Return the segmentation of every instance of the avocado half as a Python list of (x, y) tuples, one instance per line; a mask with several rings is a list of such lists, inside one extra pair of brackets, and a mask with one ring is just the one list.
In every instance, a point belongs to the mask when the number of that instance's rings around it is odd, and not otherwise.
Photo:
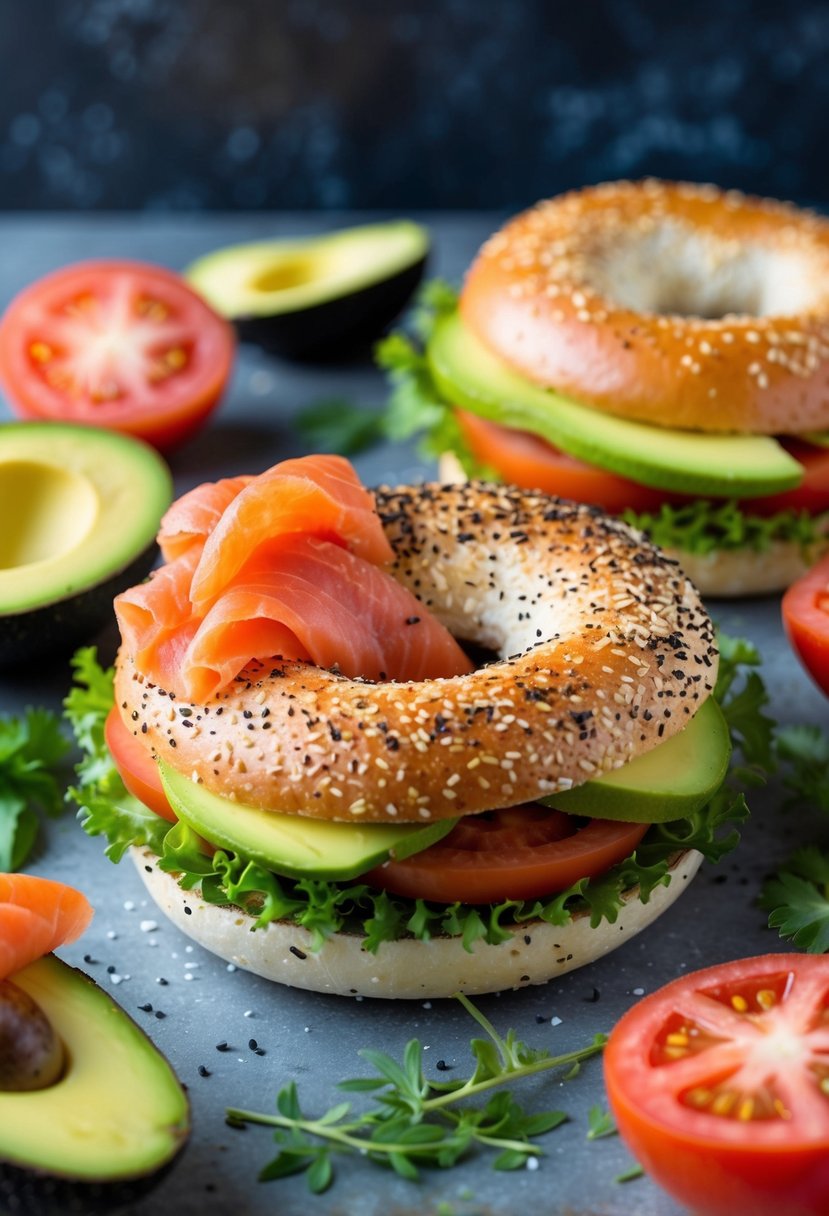
[(154, 450), (132, 437), (94, 427), (48, 422), (31, 422), (0, 425), (0, 666), (11, 666), (60, 651), (66, 652), (93, 636), (112, 616), (112, 597), (148, 574), (156, 555), (155, 537), (161, 517), (173, 498), (170, 470)]
[(430, 241), (426, 229), (410, 221), (400, 220), (351, 228), (313, 237), (235, 245), (215, 251), (194, 262), (184, 273), (189, 282), (217, 312), (234, 322), (241, 339), (259, 344), (267, 350), (290, 359), (329, 360), (354, 356), (379, 337), (405, 306), (424, 275)]
[(63, 1044), (66, 1064), (56, 1083), (27, 1092), (0, 1091), (0, 1211), (44, 1216), (105, 1211), (136, 1198), (158, 1180), (188, 1139), (190, 1119), (188, 1100), (170, 1065), (138, 1026), (87, 976), (49, 954), (12, 976), (13, 984), (27, 994), (45, 1015)]

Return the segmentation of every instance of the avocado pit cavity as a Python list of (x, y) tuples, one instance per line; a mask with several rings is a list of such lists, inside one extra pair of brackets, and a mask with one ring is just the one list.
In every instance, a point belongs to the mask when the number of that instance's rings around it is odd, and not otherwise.
[(63, 1074), (65, 1063), (65, 1049), (49, 1020), (36, 1002), (24, 991), (7, 980), (0, 983), (0, 1092), (28, 1092), (46, 1089), (55, 1084)]
[(74, 470), (44, 461), (15, 459), (0, 462), (0, 517), (4, 521), (0, 533), (0, 568), (6, 570), (28, 566), (60, 557), (82, 544), (94, 525), (99, 506), (97, 493), (89, 479)]

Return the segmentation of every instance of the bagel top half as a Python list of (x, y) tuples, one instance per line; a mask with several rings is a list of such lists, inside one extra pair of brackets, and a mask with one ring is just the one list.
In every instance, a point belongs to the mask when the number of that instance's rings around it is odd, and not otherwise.
[(324, 819), (399, 822), (453, 817), (508, 806), (570, 788), (634, 758), (681, 730), (714, 688), (718, 664), (713, 627), (694, 588), (678, 567), (636, 531), (587, 507), (508, 487), (476, 483), (423, 486), (377, 491), (377, 507), (395, 556), (392, 572), (460, 639), (495, 652), (499, 657), (466, 676), (412, 683), (369, 683), (296, 661), (251, 665), (208, 704), (186, 703), (149, 682), (122, 650), (116, 666), (116, 698), (124, 721), (147, 749), (210, 790), (249, 805)]
[(459, 303), (464, 320), (486, 346), (527, 378), (607, 413), (655, 425), (703, 431), (795, 435), (829, 428), (829, 219), (784, 203), (702, 185), (648, 181), (606, 183), (547, 200), (513, 218), (485, 244), (468, 273)]

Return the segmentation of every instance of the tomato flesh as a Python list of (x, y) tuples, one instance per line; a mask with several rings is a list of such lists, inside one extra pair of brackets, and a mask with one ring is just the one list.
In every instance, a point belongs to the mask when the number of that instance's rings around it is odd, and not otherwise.
[(720, 965), (681, 977), (635, 1005), (613, 1029), (605, 1053), (605, 1078), (609, 1101), (622, 1136), (642, 1165), (674, 1198), (701, 1216), (785, 1216), (824, 1216), (829, 1210), (829, 960), (820, 956), (770, 955)]
[(177, 274), (153, 265), (122, 261), (82, 263), (62, 269), (32, 284), (13, 300), (0, 323), (0, 378), (13, 409), (22, 417), (92, 424), (127, 432), (165, 449), (180, 443), (202, 425), (220, 399), (230, 373), (235, 345), (232, 329)]
[(793, 648), (804, 666), (824, 693), (829, 694), (829, 558), (825, 558), (786, 591), (782, 601), (782, 612), (784, 627)]
[(364, 880), (396, 894), (438, 902), (489, 903), (506, 899), (530, 899), (563, 891), (581, 878), (596, 876), (631, 854), (650, 826), (592, 819), (582, 828), (573, 817), (537, 804), (532, 804), (463, 817), (446, 837), (426, 849), (402, 861), (391, 861), (370, 871)]
[(168, 801), (162, 787), (157, 767), (152, 758), (133, 735), (122, 719), (118, 707), (113, 707), (105, 722), (105, 740), (117, 769), (128, 791), (149, 809), (172, 823), (177, 822), (177, 818)]
[[(665, 502), (677, 505), (694, 501), (691, 496), (651, 488), (586, 463), (558, 450), (537, 435), (503, 426), (458, 409), (455, 415), (471, 452), (477, 460), (496, 469), (504, 480), (522, 487), (597, 505), (612, 513), (620, 513), (626, 509), (638, 512), (656, 512)], [(810, 445), (802, 441), (786, 438), (782, 444), (804, 467), (804, 476), (800, 486), (784, 493), (743, 500), (740, 504), (745, 513), (768, 517), (784, 510), (805, 511), (815, 515), (829, 510), (829, 449)]]

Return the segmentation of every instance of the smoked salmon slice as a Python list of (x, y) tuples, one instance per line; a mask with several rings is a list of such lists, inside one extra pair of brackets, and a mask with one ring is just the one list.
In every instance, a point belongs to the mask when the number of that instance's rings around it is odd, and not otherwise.
[(361, 484), (350, 462), (339, 456), (320, 455), (283, 461), (256, 478), (233, 498), (206, 539), (191, 587), (191, 598), (196, 612), (205, 612), (260, 544), (286, 533), (307, 533), (339, 541), (354, 553), (376, 564), (389, 563), (393, 555), (375, 508), (373, 495)]
[(473, 669), (467, 657), (449, 633), (408, 590), (384, 570), (333, 543), (307, 534), (290, 534), (259, 549), (227, 587), (201, 622), (185, 657), (182, 678), (186, 697), (194, 702), (208, 700), (239, 673), (252, 658), (310, 659), (316, 666), (339, 669), (344, 675), (378, 681), (389, 679), (413, 681), (464, 674)]
[(146, 582), (119, 595), (114, 604), (126, 651), (146, 678), (177, 696), (196, 702), (208, 701), (254, 660), (280, 659), (310, 662), (357, 679), (410, 681), (455, 676), (473, 668), (446, 628), (383, 567), (393, 556), (370, 492), (363, 487), (349, 462), (338, 456), (312, 456), (282, 462), (257, 477), (237, 477), (198, 487), (174, 503), (162, 521), (159, 542), (168, 562)]
[(176, 500), (162, 518), (157, 539), (164, 561), (171, 562), (195, 550), (199, 556), (207, 538), (215, 528), (223, 513), (242, 489), (255, 479), (251, 476), (238, 476), (200, 485)]
[(0, 874), (0, 982), (60, 946), (76, 940), (91, 922), (93, 910), (85, 896), (75, 889), (60, 882), (23, 874)]

